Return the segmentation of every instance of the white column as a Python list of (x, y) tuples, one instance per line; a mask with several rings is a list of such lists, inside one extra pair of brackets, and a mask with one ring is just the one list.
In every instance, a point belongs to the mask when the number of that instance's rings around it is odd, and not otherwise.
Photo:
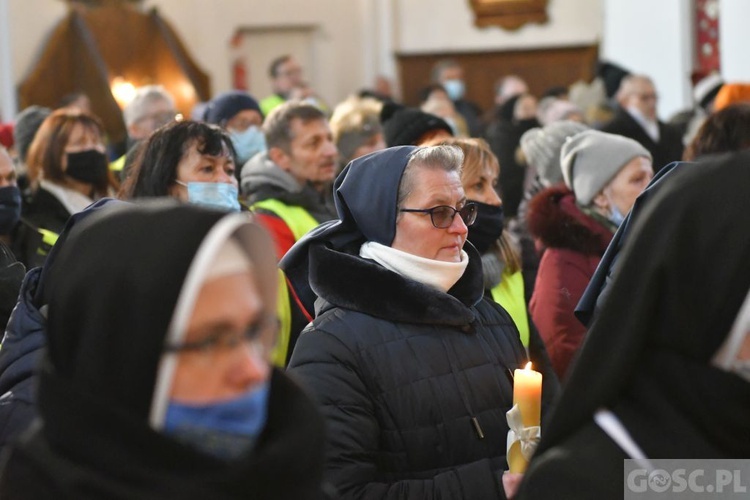
[[(601, 46), (601, 58), (622, 66), (632, 72), (645, 74), (652, 78), (660, 96), (658, 110), (661, 119), (666, 120), (674, 113), (692, 106), (690, 75), (692, 71), (693, 30), (692, 2), (685, 0), (603, 0), (604, 14), (603, 42)], [(733, 0), (738, 3), (750, 3), (745, 0)]]
[(376, 23), (377, 7), (378, 0), (360, 0), (360, 16), (359, 25), (361, 30), (362, 46), (361, 62), (362, 64), (362, 76), (363, 80), (360, 86), (368, 88), (372, 86), (378, 70), (377, 65), (378, 39), (377, 35), (378, 31)]
[(11, 45), (9, 27), (8, 0), (0, 0), (0, 109), (3, 113), (0, 117), (0, 121), (7, 122), (13, 121), (17, 113), (17, 105), (14, 81), (12, 71), (12, 66)]
[(746, 0), (719, 0), (719, 30), (720, 52), (721, 73), (725, 81), (739, 81), (750, 82), (750, 56), (748, 56), (747, 48), (750, 43), (750, 33), (747, 22), (750, 17), (750, 3)]

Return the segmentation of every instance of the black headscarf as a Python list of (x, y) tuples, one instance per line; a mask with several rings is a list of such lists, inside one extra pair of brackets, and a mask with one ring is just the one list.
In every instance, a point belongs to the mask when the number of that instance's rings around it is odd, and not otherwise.
[[(321, 476), (314, 476), (322, 453), (322, 423), (312, 404), (277, 371), (272, 375), (268, 423), (252, 453), (237, 462), (227, 463), (187, 447), (153, 429), (148, 421), (165, 340), (187, 274), (193, 271), (195, 257), (210, 233), (214, 242), (233, 236), (248, 250), (268, 313), (275, 311), (273, 287), (277, 277), (272, 244), (267, 233), (244, 215), (223, 213), (166, 199), (135, 205), (125, 204), (103, 209), (75, 225), (62, 246), (46, 281), (44, 298), (49, 305), (47, 352), (41, 368), (38, 403), (43, 425), (27, 435), (8, 460), (0, 489), (14, 491), (30, 480), (23, 472), (47, 473), (40, 485), (59, 490), (62, 496), (117, 496), (123, 498), (245, 498), (251, 496), (288, 499), (280, 491), (295, 491), (292, 498), (314, 498)], [(285, 483), (273, 470), (288, 470), (294, 477)], [(301, 490), (293, 490), (309, 472), (312, 483)]]
[(750, 184), (750, 153), (746, 152), (675, 170), (637, 218), (619, 259), (619, 267), (600, 314), (596, 317), (560, 401), (536, 453), (542, 455), (582, 427), (591, 424), (593, 414), (602, 406), (614, 411), (649, 458), (709, 458), (750, 456), (750, 385), (740, 377), (711, 366), (710, 361), (726, 337), (750, 286), (750, 199), (747, 195)]
[(289, 250), (280, 263), (298, 296), (308, 311), (314, 311), (315, 294), (309, 285), (309, 248), (311, 244), (320, 242), (335, 250), (359, 249), (363, 242), (372, 241), (390, 247), (395, 237), (396, 231), (398, 190), (404, 170), (412, 154), (420, 148), (413, 146), (398, 146), (375, 152), (354, 160), (343, 170), (334, 183), (334, 198), (338, 219), (321, 224), (301, 239)]

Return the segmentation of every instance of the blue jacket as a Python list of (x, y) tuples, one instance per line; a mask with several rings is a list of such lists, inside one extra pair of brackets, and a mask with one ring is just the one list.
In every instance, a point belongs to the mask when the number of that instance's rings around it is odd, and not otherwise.
[(0, 455), (7, 444), (27, 428), (36, 415), (34, 374), (44, 342), (45, 319), (33, 300), (40, 279), (42, 268), (33, 268), (26, 276), (23, 282), (16, 307), (10, 317), (0, 351)]
[(28, 272), (23, 282), (16, 306), (10, 317), (0, 351), (0, 458), (4, 448), (29, 426), (36, 415), (36, 371), (41, 353), (46, 341), (46, 318), (39, 310), (45, 302), (43, 291), (45, 279), (53, 265), (59, 252), (73, 227), (82, 220), (105, 206), (123, 201), (105, 198), (96, 202), (84, 210), (70, 217), (58, 239), (45, 261), (44, 266), (35, 268)]

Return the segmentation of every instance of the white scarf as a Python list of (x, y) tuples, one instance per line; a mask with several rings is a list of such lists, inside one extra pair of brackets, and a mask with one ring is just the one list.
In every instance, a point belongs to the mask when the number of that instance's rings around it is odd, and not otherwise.
[(636, 107), (630, 107), (626, 109), (634, 119), (654, 142), (658, 143), (660, 139), (660, 135), (658, 121), (647, 119)]
[(374, 242), (368, 241), (361, 246), (360, 257), (373, 260), (387, 269), (407, 278), (414, 280), (437, 289), (446, 293), (462, 276), (468, 264), (468, 254), (461, 249), (461, 262), (447, 262), (424, 258)]
[(40, 187), (44, 189), (54, 196), (65, 208), (71, 215), (80, 212), (93, 203), (92, 199), (76, 191), (61, 185), (55, 184), (49, 181), (42, 179), (40, 182)]

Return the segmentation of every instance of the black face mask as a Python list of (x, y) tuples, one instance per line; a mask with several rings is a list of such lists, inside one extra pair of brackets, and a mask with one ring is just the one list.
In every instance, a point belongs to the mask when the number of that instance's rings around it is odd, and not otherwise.
[(477, 217), (475, 223), (468, 228), (468, 239), (482, 255), (488, 251), (492, 244), (496, 242), (501, 236), (504, 226), (504, 215), (502, 206), (494, 206), (471, 200), (478, 205)]
[(83, 151), (74, 153), (67, 153), (67, 169), (65, 173), (69, 176), (79, 181), (98, 186), (106, 182), (108, 171), (108, 162), (105, 154), (93, 149)]
[(0, 188), (0, 234), (5, 235), (11, 232), (20, 218), (21, 210), (21, 194), (18, 186), (8, 186)]

